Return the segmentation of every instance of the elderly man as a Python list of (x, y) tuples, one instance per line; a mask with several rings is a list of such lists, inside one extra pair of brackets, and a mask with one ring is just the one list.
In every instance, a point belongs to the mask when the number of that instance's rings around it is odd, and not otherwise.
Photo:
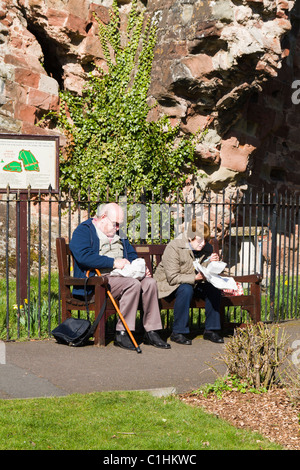
[[(170, 345), (161, 339), (157, 332), (162, 326), (159, 307), (156, 281), (152, 278), (147, 276), (140, 281), (130, 277), (115, 276), (109, 275), (113, 269), (122, 269), (137, 258), (137, 253), (127, 239), (121, 239), (117, 232), (124, 219), (123, 209), (116, 202), (98, 206), (96, 217), (84, 221), (75, 229), (69, 246), (75, 259), (74, 277), (85, 277), (87, 270), (99, 269), (102, 275), (108, 276), (109, 287), (113, 297), (119, 301), (120, 310), (130, 330), (134, 332), (137, 311), (140, 298), (142, 296), (143, 311), (144, 343), (160, 348), (169, 349)], [(117, 323), (114, 344), (122, 348), (133, 350), (135, 349), (120, 319)], [(73, 294), (81, 299), (84, 294), (83, 289), (74, 287)]]

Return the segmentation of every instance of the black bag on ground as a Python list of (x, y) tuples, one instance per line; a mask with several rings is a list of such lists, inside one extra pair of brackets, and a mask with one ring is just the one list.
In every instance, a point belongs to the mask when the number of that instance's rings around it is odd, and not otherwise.
[(58, 343), (77, 347), (86, 345), (88, 341), (93, 335), (102, 317), (105, 310), (106, 304), (106, 295), (105, 300), (97, 317), (95, 315), (95, 320), (92, 325), (89, 319), (89, 310), (86, 292), (86, 286), (88, 279), (87, 277), (84, 287), (85, 291), (85, 296), (87, 315), (87, 319), (74, 318), (72, 317), (68, 318), (54, 329), (51, 332), (54, 337)]
[(70, 317), (72, 318), (68, 318), (54, 329), (52, 330), (52, 334), (58, 343), (71, 345), (72, 346), (78, 346), (86, 344), (88, 340), (92, 335), (90, 332), (92, 326), (90, 321), (86, 319), (74, 318)]

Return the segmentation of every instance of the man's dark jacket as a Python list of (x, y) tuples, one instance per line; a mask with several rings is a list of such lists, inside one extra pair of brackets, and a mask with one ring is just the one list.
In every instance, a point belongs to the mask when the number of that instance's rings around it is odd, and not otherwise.
[[(93, 219), (91, 218), (83, 222), (74, 230), (72, 238), (69, 245), (75, 260), (74, 271), (74, 277), (85, 278), (87, 270), (99, 269), (101, 273), (101, 269), (108, 268), (113, 269), (114, 259), (111, 257), (99, 255), (100, 245), (100, 241), (93, 223)], [(123, 257), (127, 259), (131, 262), (138, 257), (136, 252), (132, 245), (129, 243), (128, 239), (121, 239), (123, 246)], [(73, 290), (73, 294), (83, 296), (85, 292), (83, 288), (74, 286)], [(86, 291), (90, 294), (90, 289)]]

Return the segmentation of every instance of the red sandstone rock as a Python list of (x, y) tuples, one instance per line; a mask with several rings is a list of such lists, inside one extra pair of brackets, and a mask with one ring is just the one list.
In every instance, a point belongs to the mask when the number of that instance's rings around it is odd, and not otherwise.
[(195, 134), (196, 132), (203, 131), (207, 125), (208, 121), (208, 117), (206, 116), (198, 115), (196, 115), (187, 117), (186, 122), (181, 124), (181, 128), (184, 132), (188, 134), (188, 133)]
[(255, 149), (255, 147), (249, 144), (241, 145), (236, 137), (232, 136), (227, 139), (222, 140), (222, 144), (220, 154), (221, 162), (221, 166), (225, 167), (232, 170), (242, 173), (246, 171), (249, 159), (249, 157)]
[(46, 13), (48, 21), (48, 25), (51, 27), (59, 28), (63, 28), (64, 27), (68, 17), (68, 13), (65, 11), (60, 11), (56, 9), (50, 8), (49, 8)]
[(199, 54), (192, 57), (188, 57), (181, 60), (181, 64), (182, 63), (187, 66), (194, 80), (196, 80), (211, 73), (214, 69), (213, 63), (211, 57), (205, 54)]
[[(149, 113), (148, 119), (156, 119), (163, 113), (169, 114), (173, 124), (180, 124), (181, 132), (190, 134), (204, 128), (212, 131), (196, 148), (196, 157), (217, 169), (206, 179), (209, 185), (220, 187), (213, 175), (224, 185), (231, 184), (240, 173), (249, 174), (249, 167), (257, 180), (263, 167), (263, 177), (271, 180), (272, 167), (281, 164), (281, 155), (291, 159), (291, 168), (299, 159), (299, 110), (291, 102), (291, 82), (300, 77), (299, 38), (294, 37), (289, 13), (295, 2), (284, 0), (252, 0), (241, 2), (192, 2), (184, 4), (178, 0), (153, 0), (147, 3), (148, 14), (155, 14), (158, 21), (158, 41), (154, 57), (150, 98), (158, 101), (158, 106)], [(33, 127), (38, 116), (58, 106), (58, 85), (80, 93), (85, 82), (86, 72), (93, 61), (105, 68), (104, 56), (97, 37), (98, 27), (94, 12), (105, 25), (109, 22), (108, 0), (101, 5), (90, 0), (1, 0), (0, 5), (0, 82), (1, 90), (0, 127), (1, 131), (47, 132), (47, 130)], [(120, 0), (122, 34), (126, 26), (130, 0)], [(298, 168), (293, 174), (293, 181), (299, 179)], [(143, 8), (143, 2), (139, 2), (139, 8)]]
[(15, 113), (15, 117), (20, 120), (29, 124), (35, 124), (36, 122), (36, 114), (37, 108), (34, 106), (30, 106), (26, 104), (22, 103), (21, 103), (16, 106)]
[(29, 86), (33, 88), (38, 88), (40, 79), (40, 74), (37, 73), (28, 68), (19, 67), (15, 67), (15, 82), (19, 84), (25, 86), (23, 85)]

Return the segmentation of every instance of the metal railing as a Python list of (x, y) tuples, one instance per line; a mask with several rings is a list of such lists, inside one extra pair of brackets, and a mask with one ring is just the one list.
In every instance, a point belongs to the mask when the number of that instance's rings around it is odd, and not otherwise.
[(24, 337), (40, 337), (49, 336), (52, 329), (61, 321), (60, 300), (55, 245), (55, 239), (61, 235), (70, 241), (73, 231), (80, 222), (93, 215), (99, 202), (117, 201), (121, 204), (126, 214), (124, 227), (125, 235), (135, 242), (164, 243), (178, 234), (194, 214), (209, 223), (213, 237), (218, 237), (220, 253), (230, 275), (262, 273), (262, 320), (270, 322), (299, 318), (300, 311), (299, 272), (299, 229), (300, 225), (299, 196), (295, 195), (248, 191), (247, 193), (227, 196), (225, 191), (217, 195), (210, 193), (203, 194), (201, 202), (196, 202), (192, 194), (184, 199), (177, 194), (173, 197), (154, 200), (150, 192), (131, 197), (107, 194), (107, 201), (96, 201), (66, 194), (54, 193), (51, 189), (45, 194), (28, 192), (24, 193), (8, 190), (0, 196), (0, 283), (1, 287), (0, 310), (0, 338), (6, 340)]

